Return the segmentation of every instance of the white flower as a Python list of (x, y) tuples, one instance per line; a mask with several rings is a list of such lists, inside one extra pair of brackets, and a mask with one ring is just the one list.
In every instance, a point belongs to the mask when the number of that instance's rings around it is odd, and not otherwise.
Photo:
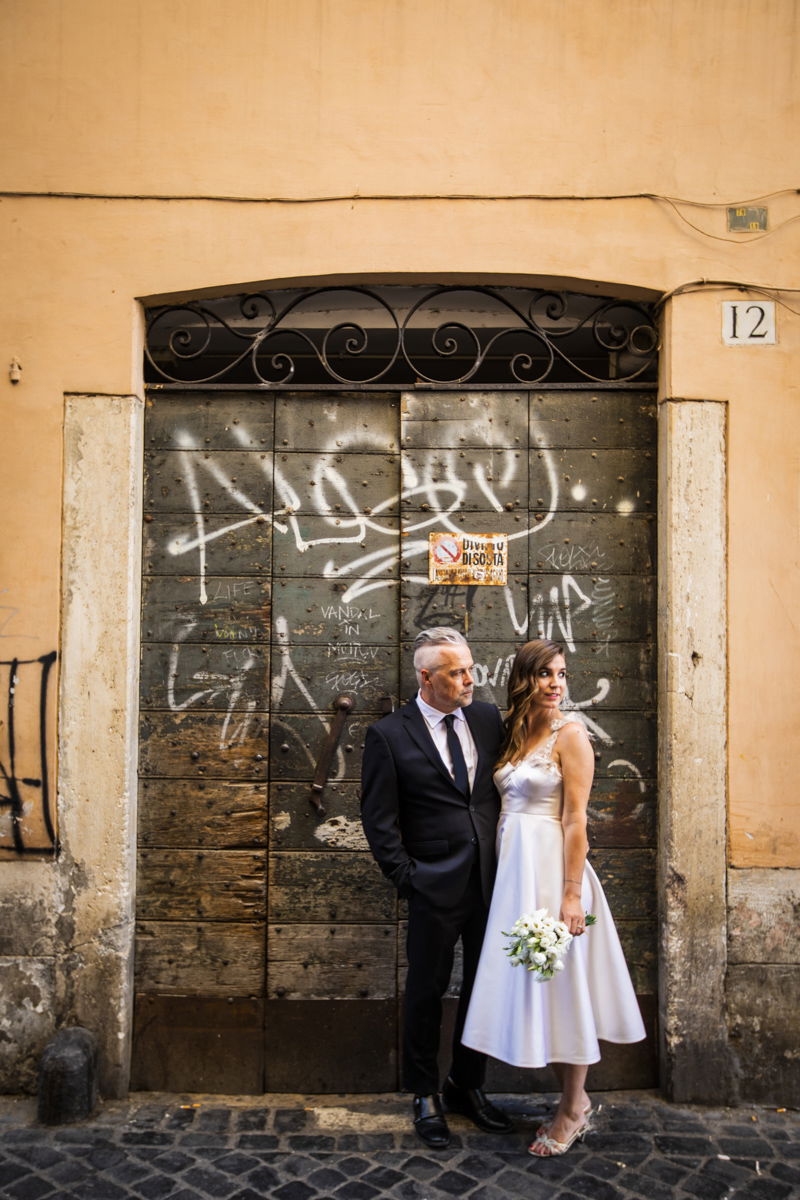
[[(503, 935), (510, 939), (505, 948), (512, 965), (523, 965), (529, 972), (533, 972), (536, 981), (546, 981), (564, 969), (563, 957), (567, 952), (573, 938), (564, 922), (553, 918), (545, 909), (537, 909), (534, 913), (524, 914), (515, 921), (509, 933)], [(587, 914), (586, 922), (587, 926), (594, 922), (594, 918)]]

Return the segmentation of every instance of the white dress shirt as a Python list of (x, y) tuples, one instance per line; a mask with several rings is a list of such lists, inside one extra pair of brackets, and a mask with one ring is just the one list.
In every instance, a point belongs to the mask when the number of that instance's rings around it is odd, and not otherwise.
[[(444, 723), (446, 714), (427, 704), (418, 693), (416, 701), (442, 760), (450, 774), (454, 775), (453, 766), (447, 743), (447, 729)], [(453, 712), (454, 719), (453, 728), (460, 741), (467, 766), (470, 790), (474, 784), (477, 760), (477, 750), (463, 710), (459, 708)]]

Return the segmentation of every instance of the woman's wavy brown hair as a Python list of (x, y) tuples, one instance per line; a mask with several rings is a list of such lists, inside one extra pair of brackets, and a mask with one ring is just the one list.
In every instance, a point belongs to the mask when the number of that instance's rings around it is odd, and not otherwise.
[(527, 724), (533, 697), (532, 681), (540, 669), (544, 667), (555, 657), (564, 654), (563, 646), (545, 639), (537, 639), (528, 642), (516, 653), (508, 683), (508, 711), (504, 720), (505, 744), (496, 768), (509, 762), (516, 763), (522, 756), (528, 735)]

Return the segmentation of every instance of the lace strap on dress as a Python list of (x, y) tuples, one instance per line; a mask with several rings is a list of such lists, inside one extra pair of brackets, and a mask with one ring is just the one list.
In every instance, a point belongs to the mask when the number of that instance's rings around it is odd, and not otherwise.
[(575, 723), (575, 719), (571, 717), (561, 717), (554, 719), (551, 725), (551, 734), (547, 741), (542, 748), (542, 752), (548, 759), (552, 759), (552, 753), (560, 730), (567, 725)]

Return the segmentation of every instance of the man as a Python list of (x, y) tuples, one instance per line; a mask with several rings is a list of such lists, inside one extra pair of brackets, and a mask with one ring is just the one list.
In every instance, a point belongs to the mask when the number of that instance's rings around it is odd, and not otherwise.
[[(449, 1134), (443, 1107), (466, 1115), (487, 1132), (509, 1132), (513, 1127), (507, 1115), (489, 1102), (484, 1093), (485, 1055), (461, 1045), (461, 1036), (484, 933), (495, 868), (494, 844), (499, 802), (492, 778), (504, 731), (496, 706), (473, 701), (473, 662), (465, 638), (458, 630), (440, 627), (421, 632), (415, 642), (414, 664), (420, 693), (404, 707), (370, 726), (366, 735), (362, 773), (362, 822), (374, 857), (386, 877), (408, 901), (407, 973), (403, 1043), (403, 1086), (414, 1095), (413, 1120), (418, 1135), (431, 1148), (447, 1147)], [(463, 978), (453, 1041), (451, 1069), (440, 1097), (438, 1059), (443, 997), (450, 979), (456, 943), (460, 936), (463, 946)]]

